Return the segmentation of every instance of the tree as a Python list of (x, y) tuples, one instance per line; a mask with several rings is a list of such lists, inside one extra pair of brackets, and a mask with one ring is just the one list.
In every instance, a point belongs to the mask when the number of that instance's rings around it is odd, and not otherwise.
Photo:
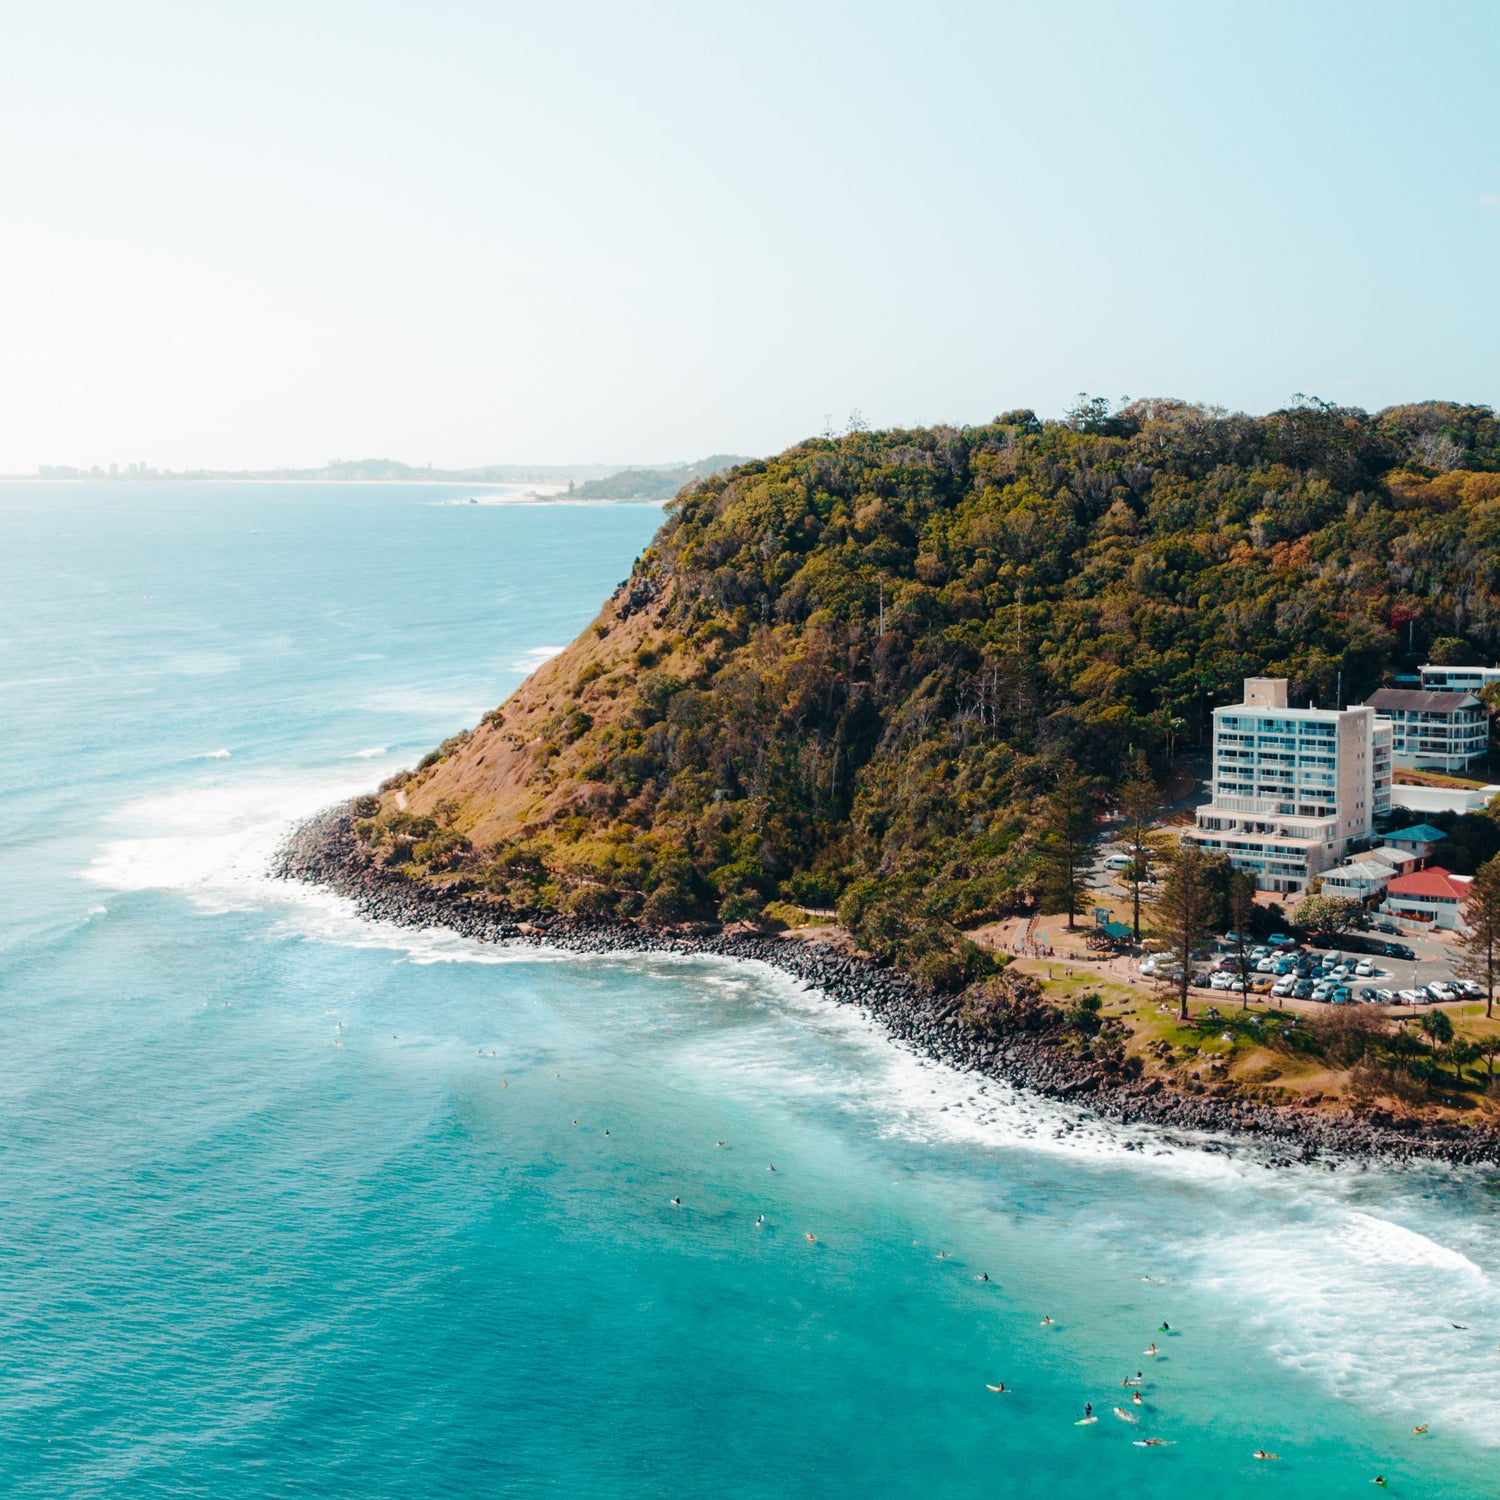
[(1477, 869), (1468, 897), (1463, 904), (1462, 916), (1468, 930), (1459, 940), (1461, 955), (1458, 973), (1485, 986), (1486, 993), (1486, 1017), (1492, 1017), (1496, 983), (1500, 976), (1500, 856), (1496, 856)]
[(1141, 937), (1141, 888), (1149, 873), (1149, 848), (1147, 841), (1160, 800), (1159, 790), (1151, 775), (1145, 755), (1137, 749), (1133, 758), (1129, 777), (1119, 788), (1118, 799), (1123, 818), (1123, 838), (1132, 855), (1132, 863), (1123, 874), (1131, 889), (1134, 939), (1138, 944)]
[(1492, 1087), (1495, 1075), (1494, 1065), (1496, 1057), (1500, 1057), (1500, 1035), (1490, 1035), (1482, 1038), (1475, 1044), (1476, 1056), (1486, 1062), (1488, 1076)]
[(1305, 897), (1296, 910), (1297, 924), (1305, 930), (1335, 935), (1350, 930), (1363, 909), (1362, 903), (1355, 899), (1317, 895)]
[(1252, 967), (1250, 955), (1250, 926), (1254, 910), (1255, 882), (1246, 872), (1234, 868), (1228, 878), (1229, 905), (1235, 940), (1233, 949), (1237, 974), (1242, 984), (1242, 1010), (1247, 1009)]
[(1185, 1022), (1188, 1018), (1187, 1000), (1194, 954), (1212, 933), (1212, 918), (1216, 903), (1212, 883), (1213, 872), (1210, 860), (1196, 844), (1180, 844), (1171, 860), (1159, 895), (1153, 906), (1154, 928), (1167, 944), (1168, 951), (1178, 965), (1179, 1017)]
[(1420, 1024), (1430, 1043), (1435, 1061), (1438, 1046), (1445, 1046), (1453, 1040), (1454, 1031), (1451, 1019), (1445, 1011), (1436, 1009), (1426, 1013), (1422, 1018)]
[(1044, 818), (1041, 843), (1043, 891), (1056, 908), (1067, 913), (1069, 931), (1074, 930), (1081, 874), (1089, 862), (1088, 835), (1093, 823), (1094, 803), (1094, 784), (1069, 766), (1049, 798)]

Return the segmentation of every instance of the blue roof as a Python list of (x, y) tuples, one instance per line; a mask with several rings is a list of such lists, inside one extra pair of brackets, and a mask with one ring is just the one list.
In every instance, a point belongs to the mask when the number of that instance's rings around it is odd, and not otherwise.
[(1426, 823), (1422, 823), (1408, 828), (1387, 833), (1383, 837), (1386, 842), (1401, 840), (1412, 842), (1436, 842), (1444, 839), (1448, 836), (1444, 831)]

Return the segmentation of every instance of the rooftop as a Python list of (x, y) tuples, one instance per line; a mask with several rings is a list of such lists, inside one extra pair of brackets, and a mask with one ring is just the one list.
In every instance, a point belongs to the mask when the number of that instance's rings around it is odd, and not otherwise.
[(1462, 710), (1481, 706), (1479, 700), (1469, 694), (1431, 690), (1392, 688), (1381, 688), (1369, 696), (1365, 705), (1379, 711), (1423, 712), (1449, 714)]
[(1466, 877), (1456, 876), (1441, 867), (1433, 867), (1393, 879), (1387, 887), (1388, 895), (1432, 899), (1444, 899), (1462, 902), (1467, 899), (1472, 881)]
[(1424, 822), (1404, 829), (1390, 831), (1383, 836), (1387, 843), (1394, 843), (1399, 840), (1414, 842), (1436, 843), (1447, 838), (1445, 831)]

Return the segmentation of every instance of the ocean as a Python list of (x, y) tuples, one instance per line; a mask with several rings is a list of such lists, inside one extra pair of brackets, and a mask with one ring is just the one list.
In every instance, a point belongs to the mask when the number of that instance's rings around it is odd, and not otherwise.
[[(1126, 1130), (926, 1063), (780, 974), (723, 960), (571, 956), (372, 925), (332, 895), (268, 880), (265, 863), (292, 822), (387, 775), (476, 718), (585, 626), (660, 523), (654, 505), (468, 504), (472, 490), (440, 486), (140, 483), (0, 485), (0, 1494), (49, 1497), (846, 1496), (1363, 1496), (1380, 1473), (1393, 1494), (1470, 1500), (1500, 1491), (1500, 1170), (1274, 1168), (1142, 1129)], [(1120, 1382), (1142, 1370), (1141, 1406)]]

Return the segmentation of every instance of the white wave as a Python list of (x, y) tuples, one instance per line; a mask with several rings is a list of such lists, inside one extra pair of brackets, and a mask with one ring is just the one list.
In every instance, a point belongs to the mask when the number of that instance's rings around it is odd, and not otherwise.
[(129, 804), (110, 819), (125, 835), (105, 843), (82, 874), (92, 883), (119, 891), (165, 890), (185, 892), (206, 905), (226, 909), (265, 895), (267, 887), (279, 886), (266, 875), (272, 855), (295, 823), (369, 787), (367, 771), (355, 782), (347, 775), (273, 779), (261, 778), (158, 795)]
[(1307, 1375), (1337, 1396), (1400, 1421), (1459, 1427), (1485, 1446), (1500, 1446), (1500, 1357), (1492, 1334), (1500, 1318), (1500, 1286), (1472, 1260), (1409, 1225), (1342, 1205), (1334, 1196), (1315, 1189), (1302, 1191), (1298, 1216), (1263, 1202), (1247, 1205), (1242, 1227), (1210, 1237), (1197, 1251), (1198, 1273), (1208, 1290), (1235, 1303), (1278, 1361)]
[(377, 758), (384, 755), (389, 751), (387, 746), (381, 745), (359, 749), (344, 758), (364, 760)]
[(547, 661), (559, 654), (566, 648), (562, 646), (542, 646), (527, 649), (519, 659), (511, 663), (511, 669), (529, 676), (533, 672)]
[(196, 758), (200, 759), (215, 760), (222, 760), (231, 758), (231, 751), (226, 748), (201, 753)]

